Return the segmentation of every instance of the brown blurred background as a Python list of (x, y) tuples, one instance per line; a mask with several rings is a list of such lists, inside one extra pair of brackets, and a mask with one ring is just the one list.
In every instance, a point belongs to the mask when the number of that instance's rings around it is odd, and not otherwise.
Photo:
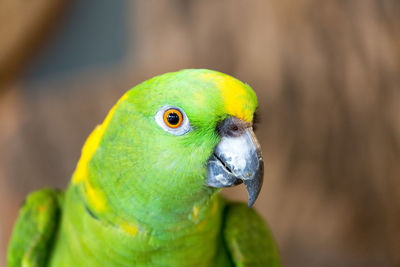
[[(322, 1), (314, 0), (257, 0), (249, 1), (175, 0), (171, 1), (139, 0), (36, 1), (3, 0), (0, 5), (0, 266), (4, 266), (6, 249), (12, 226), (21, 203), (28, 192), (47, 186), (65, 188), (79, 158), (81, 146), (93, 127), (101, 122), (112, 105), (125, 91), (140, 82), (155, 75), (184, 68), (207, 68), (222, 71), (249, 83), (258, 94), (261, 122), (256, 133), (260, 140), (267, 165), (264, 186), (256, 206), (268, 222), (277, 240), (284, 266), (400, 266), (400, 2), (395, 0)], [(246, 200), (245, 190), (241, 187), (223, 191), (231, 198)]]

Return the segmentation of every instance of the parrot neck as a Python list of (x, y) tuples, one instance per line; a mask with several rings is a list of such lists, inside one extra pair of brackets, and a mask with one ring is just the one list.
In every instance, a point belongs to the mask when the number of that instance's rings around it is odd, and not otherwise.
[[(82, 199), (82, 187), (72, 184), (67, 191), (63, 209), (63, 213), (61, 229), (56, 241), (51, 266), (72, 266), (76, 265), (95, 266), (128, 266), (134, 263), (139, 266), (147, 266), (155, 259), (159, 259), (158, 262), (172, 266), (181, 266), (184, 258), (186, 266), (210, 266), (215, 258), (220, 246), (219, 239), (222, 221), (222, 213), (224, 206), (224, 201), (218, 194), (214, 194), (203, 206), (192, 205), (190, 213), (184, 216), (182, 212), (173, 212), (173, 207), (161, 214), (156, 218), (152, 217), (152, 211), (146, 211), (151, 215), (147, 218), (135, 219), (128, 219), (110, 210), (101, 214), (95, 214)], [(185, 217), (181, 223), (173, 222), (171, 214), (177, 214), (181, 218)], [(90, 256), (88, 256), (88, 248), (90, 248)], [(108, 255), (118, 255), (113, 258)]]
[[(221, 199), (218, 193), (221, 189), (210, 188), (203, 185), (203, 189), (195, 194), (184, 194), (172, 195), (167, 192), (157, 191), (152, 186), (153, 192), (148, 188), (143, 188), (125, 196), (120, 195), (116, 198), (112, 198), (109, 194), (96, 187), (95, 182), (85, 178), (85, 181), (76, 185), (80, 193), (83, 197), (87, 211), (94, 217), (111, 223), (128, 232), (136, 232), (141, 229), (151, 231), (161, 231), (197, 227), (195, 226), (207, 220), (218, 212)], [(137, 192), (145, 192), (145, 194)]]

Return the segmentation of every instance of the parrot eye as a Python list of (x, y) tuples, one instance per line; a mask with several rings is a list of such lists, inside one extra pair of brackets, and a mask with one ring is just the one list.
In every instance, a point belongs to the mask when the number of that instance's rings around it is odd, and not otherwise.
[(166, 125), (172, 128), (176, 128), (180, 126), (182, 124), (182, 120), (183, 120), (182, 114), (179, 110), (175, 109), (169, 109), (164, 113), (164, 117), (163, 118)]
[(192, 129), (191, 128), (188, 117), (186, 115), (183, 110), (177, 107), (169, 106), (164, 106), (156, 113), (155, 118), (156, 123), (164, 130), (169, 133), (176, 135), (183, 135)]

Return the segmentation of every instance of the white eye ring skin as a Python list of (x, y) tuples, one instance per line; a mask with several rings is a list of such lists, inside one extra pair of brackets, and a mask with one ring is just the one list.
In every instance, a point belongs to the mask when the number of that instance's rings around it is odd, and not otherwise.
[[(161, 107), (156, 113), (154, 118), (157, 124), (165, 131), (169, 133), (174, 135), (179, 136), (183, 135), (192, 130), (192, 128), (189, 122), (189, 120), (184, 111), (180, 108), (173, 106), (168, 105)], [(165, 112), (172, 109), (177, 110), (181, 113), (182, 117), (182, 121), (180, 125), (178, 127), (174, 128), (170, 127), (166, 124), (164, 120), (164, 116)]]

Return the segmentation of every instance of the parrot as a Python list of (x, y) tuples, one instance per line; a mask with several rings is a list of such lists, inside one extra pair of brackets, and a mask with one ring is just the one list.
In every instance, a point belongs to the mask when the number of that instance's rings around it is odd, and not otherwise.
[[(10, 238), (7, 254), (7, 266), (48, 266), (53, 267), (76, 266), (281, 266), (277, 245), (271, 231), (263, 219), (252, 207), (258, 196), (263, 182), (264, 166), (260, 145), (253, 131), (253, 118), (258, 105), (256, 94), (250, 86), (227, 74), (207, 69), (185, 69), (156, 76), (128, 90), (111, 109), (103, 122), (92, 131), (83, 146), (79, 160), (65, 191), (45, 188), (29, 194), (21, 207)], [(248, 194), (248, 203), (231, 201), (220, 194), (221, 188), (243, 184)]]

